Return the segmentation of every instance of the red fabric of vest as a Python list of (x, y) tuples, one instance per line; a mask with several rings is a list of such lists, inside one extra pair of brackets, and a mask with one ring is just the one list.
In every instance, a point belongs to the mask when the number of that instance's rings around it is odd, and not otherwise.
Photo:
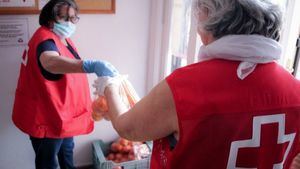
[[(12, 118), (15, 125), (24, 132), (34, 137), (43, 138), (61, 138), (90, 133), (93, 129), (93, 122), (91, 116), (91, 101), (88, 83), (86, 75), (81, 73), (74, 73), (64, 74), (62, 78), (57, 81), (49, 81), (43, 77), (38, 66), (37, 56), (37, 46), (42, 42), (51, 38), (55, 43), (62, 58), (63, 57), (74, 58), (74, 57), (67, 48), (54, 33), (47, 28), (41, 26), (34, 34), (28, 45), (28, 51), (25, 50), (22, 63), (17, 87), (15, 95), (15, 99)], [(70, 45), (76, 50), (76, 49), (70, 39), (67, 39)]]
[(173, 94), (180, 128), (180, 138), (174, 150), (170, 150), (169, 142), (167, 138), (160, 139), (155, 141), (152, 155), (151, 164), (151, 169), (222, 169), (247, 168), (272, 169), (276, 165), (280, 168), (288, 169), (293, 158), (298, 153), (299, 145), (300, 113), (300, 83), (286, 71), (276, 63), (257, 65), (256, 70), (243, 80), (238, 79), (236, 72), (239, 62), (228, 61), (224, 60), (210, 60), (185, 67), (177, 70), (168, 77), (166, 79)]

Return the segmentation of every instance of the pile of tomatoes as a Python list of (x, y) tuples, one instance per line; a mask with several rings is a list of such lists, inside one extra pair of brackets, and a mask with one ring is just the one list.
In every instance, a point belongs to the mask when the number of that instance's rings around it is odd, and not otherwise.
[(140, 142), (132, 142), (123, 138), (119, 138), (119, 139), (111, 144), (110, 148), (110, 152), (107, 156), (106, 159), (109, 160), (116, 162), (114, 163), (119, 163), (127, 161), (135, 160), (134, 146), (136, 145), (143, 144)]

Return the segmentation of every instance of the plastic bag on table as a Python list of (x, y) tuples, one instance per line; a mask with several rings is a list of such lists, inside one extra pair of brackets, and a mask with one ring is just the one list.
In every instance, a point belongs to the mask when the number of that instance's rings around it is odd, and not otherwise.
[[(128, 77), (123, 75), (119, 77), (120, 82), (119, 89), (119, 94), (123, 102), (127, 107), (129, 109), (135, 105), (135, 103), (139, 101), (140, 99), (132, 85), (128, 80), (127, 78)], [(102, 114), (104, 112), (108, 112), (109, 109), (105, 96), (103, 96), (97, 92), (96, 92), (95, 97), (94, 101), (93, 99), (92, 108), (93, 112), (92, 113), (92, 117), (94, 121), (99, 121), (103, 119), (104, 118), (109, 121), (108, 117), (103, 117)], [(98, 91), (97, 86), (102, 85), (101, 79), (100, 81), (98, 77), (98, 80), (95, 81), (94, 87), (96, 87), (96, 91), (97, 91)]]
[(135, 159), (140, 160), (146, 158), (147, 158), (151, 155), (151, 151), (147, 145), (147, 144), (140, 142), (133, 142), (133, 147), (135, 158)]

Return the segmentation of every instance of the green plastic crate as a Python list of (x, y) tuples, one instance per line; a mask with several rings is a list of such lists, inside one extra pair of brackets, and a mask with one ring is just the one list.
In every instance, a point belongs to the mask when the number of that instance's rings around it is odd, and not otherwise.
[[(120, 163), (116, 163), (112, 161), (107, 161), (105, 157), (108, 155), (111, 142), (109, 143), (105, 143), (101, 140), (97, 141), (94, 141), (93, 144), (93, 165), (94, 169), (112, 169), (115, 167), (121, 166), (122, 168), (123, 169), (149, 169), (150, 167), (150, 156), (147, 158), (139, 160), (134, 160)], [(151, 149), (152, 149), (152, 142), (147, 142), (148, 147)]]

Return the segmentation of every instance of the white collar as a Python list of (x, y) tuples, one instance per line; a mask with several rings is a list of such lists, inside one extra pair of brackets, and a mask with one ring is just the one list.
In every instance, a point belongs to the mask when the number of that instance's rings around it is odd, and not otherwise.
[(237, 76), (241, 79), (246, 78), (249, 74), (253, 72), (256, 66), (256, 64), (260, 64), (269, 63), (279, 59), (281, 55), (282, 49), (281, 45), (276, 41), (270, 38), (265, 37), (260, 35), (229, 35), (221, 38), (217, 40), (206, 46), (201, 46), (198, 58), (200, 62), (203, 61), (213, 59), (223, 59), (237, 61), (241, 61), (241, 62), (237, 70)]

